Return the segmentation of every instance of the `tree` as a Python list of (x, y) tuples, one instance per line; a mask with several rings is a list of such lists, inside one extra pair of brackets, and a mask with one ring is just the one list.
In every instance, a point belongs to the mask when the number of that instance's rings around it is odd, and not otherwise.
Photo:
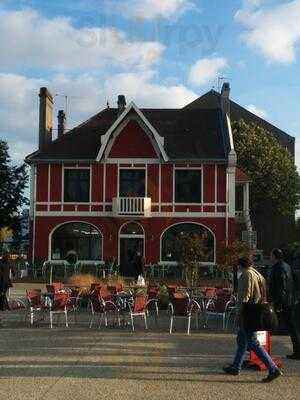
[(296, 168), (292, 157), (288, 151), (281, 146), (273, 136), (262, 128), (252, 123), (247, 125), (243, 120), (233, 123), (233, 132), (235, 147), (238, 158), (238, 166), (248, 175), (251, 180), (251, 191), (250, 202), (253, 215), (263, 213), (268, 206), (282, 215), (294, 215), (296, 210), (299, 205), (300, 195), (300, 178)]
[(28, 181), (28, 177), (25, 164), (18, 166), (11, 165), (11, 161), (9, 155), (7, 142), (0, 140), (0, 228), (7, 227), (15, 229), (19, 224), (19, 211), (22, 206), (28, 204), (28, 200), (24, 195), (24, 190), (26, 189)]
[(298, 219), (297, 217), (296, 224), (296, 238), (300, 238), (300, 216)]
[(185, 275), (185, 279), (188, 286), (194, 286), (198, 280), (199, 274), (199, 263), (204, 262), (208, 260), (208, 252), (206, 242), (207, 239), (195, 234), (193, 235), (186, 234), (182, 234), (177, 240), (176, 247), (176, 255), (179, 262), (184, 271)]

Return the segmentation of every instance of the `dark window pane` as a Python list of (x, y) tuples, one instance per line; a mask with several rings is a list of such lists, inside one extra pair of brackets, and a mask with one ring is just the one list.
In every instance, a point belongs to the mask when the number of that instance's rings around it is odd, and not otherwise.
[(171, 227), (163, 234), (162, 241), (162, 261), (176, 261), (176, 241), (181, 235), (186, 234), (191, 235), (196, 235), (200, 237), (205, 239), (206, 249), (206, 262), (214, 262), (214, 251), (215, 245), (214, 238), (211, 232), (203, 226), (191, 223), (182, 223)]
[(175, 203), (201, 203), (201, 170), (176, 170), (175, 175)]
[(91, 225), (83, 223), (69, 223), (61, 226), (55, 231), (52, 237), (52, 259), (65, 259), (69, 251), (75, 251), (79, 260), (102, 260), (102, 235)]
[(84, 169), (66, 169), (64, 177), (64, 202), (89, 202), (90, 178), (90, 170)]
[(243, 209), (243, 186), (241, 185), (237, 185), (236, 188), (236, 210), (238, 211), (242, 211)]
[(120, 169), (119, 196), (121, 197), (145, 197), (145, 170), (128, 170)]

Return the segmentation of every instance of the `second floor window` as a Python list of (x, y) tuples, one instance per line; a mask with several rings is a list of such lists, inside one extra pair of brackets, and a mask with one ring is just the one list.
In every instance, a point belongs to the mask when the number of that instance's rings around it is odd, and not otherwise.
[(120, 169), (119, 188), (119, 197), (145, 197), (145, 169)]
[(89, 202), (90, 182), (90, 169), (65, 169), (64, 174), (64, 202)]
[(201, 170), (175, 170), (175, 203), (201, 203)]

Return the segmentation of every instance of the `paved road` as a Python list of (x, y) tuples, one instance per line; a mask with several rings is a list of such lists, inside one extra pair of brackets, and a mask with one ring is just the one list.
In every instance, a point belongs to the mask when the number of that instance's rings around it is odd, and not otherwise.
[[(168, 328), (168, 317), (161, 317), (158, 326), (150, 319), (150, 331), (146, 333), (142, 324), (138, 324), (136, 333), (131, 333), (129, 328), (117, 328), (89, 329), (87, 315), (81, 314), (77, 326), (72, 322), (69, 329), (62, 328), (62, 321), (57, 321), (54, 329), (50, 331), (48, 321), (38, 324), (33, 329), (23, 322), (23, 317), (17, 312), (9, 312), (1, 316), (4, 322), (0, 330), (0, 400), (106, 400), (155, 400), (195, 400), (270, 400), (300, 400), (300, 361), (285, 361), (284, 377), (268, 385), (259, 382), (265, 373), (246, 371), (239, 377), (224, 376), (220, 371), (223, 364), (230, 362), (234, 347), (234, 337), (230, 334), (222, 334), (211, 331), (194, 332), (189, 336), (183, 334), (185, 327), (183, 322), (176, 324), (177, 332), (172, 335), (167, 334)], [(275, 337), (273, 341), (275, 354), (284, 355), (292, 350), (288, 337)], [(17, 296), (24, 295), (25, 286), (19, 284), (14, 287), (12, 295)]]
[[(46, 323), (30, 329), (11, 316), (6, 315), (4, 325), (0, 329), (0, 399), (11, 400), (39, 400), (81, 400), (110, 399), (114, 400), (193, 399), (267, 400), (271, 399), (300, 400), (300, 362), (286, 362), (284, 378), (269, 385), (259, 383), (264, 374), (250, 370), (237, 377), (228, 377), (220, 373), (221, 366), (229, 361), (234, 348), (233, 335), (208, 332), (194, 333), (189, 336), (179, 332), (184, 326), (178, 326), (178, 331), (172, 336), (158, 330), (165, 330), (167, 321), (159, 328), (151, 326), (155, 331), (145, 333), (142, 324), (138, 326), (137, 332), (132, 333), (126, 328), (121, 329), (105, 328), (101, 330), (87, 328), (82, 321), (82, 325), (72, 325), (67, 329), (57, 326), (51, 331)], [(274, 342), (274, 351), (281, 356), (290, 351), (289, 339), (285, 337), (275, 337)]]

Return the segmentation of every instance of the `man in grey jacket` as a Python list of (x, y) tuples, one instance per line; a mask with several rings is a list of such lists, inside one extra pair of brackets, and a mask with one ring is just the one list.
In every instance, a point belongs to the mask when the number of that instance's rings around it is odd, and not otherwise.
[(262, 275), (257, 272), (253, 267), (252, 260), (246, 257), (239, 260), (239, 266), (242, 272), (238, 282), (238, 302), (239, 324), (239, 330), (237, 336), (237, 348), (233, 363), (230, 365), (223, 368), (224, 372), (231, 375), (239, 375), (241, 370), (247, 349), (248, 349), (256, 353), (257, 357), (265, 364), (269, 371), (269, 373), (267, 377), (263, 379), (263, 383), (268, 383), (281, 376), (282, 373), (273, 361), (269, 354), (266, 352), (257, 339), (257, 333), (255, 332), (246, 330), (243, 325), (242, 312), (243, 314), (243, 305), (248, 302), (255, 303), (259, 303), (264, 300), (263, 297), (263, 293), (266, 293), (265, 286), (265, 281)]

